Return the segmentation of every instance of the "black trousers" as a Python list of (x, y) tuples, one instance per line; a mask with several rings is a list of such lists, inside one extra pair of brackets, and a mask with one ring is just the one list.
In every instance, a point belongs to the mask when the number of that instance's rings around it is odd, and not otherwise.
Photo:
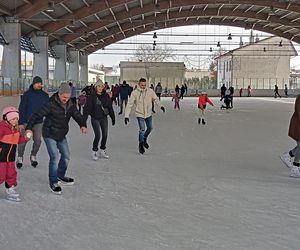
[(94, 138), (92, 151), (98, 151), (98, 147), (100, 139), (100, 129), (101, 131), (102, 136), (101, 140), (100, 149), (106, 149), (106, 145), (108, 133), (108, 121), (107, 117), (103, 118), (98, 120), (98, 119), (91, 118), (91, 122), (94, 132), (95, 137)]

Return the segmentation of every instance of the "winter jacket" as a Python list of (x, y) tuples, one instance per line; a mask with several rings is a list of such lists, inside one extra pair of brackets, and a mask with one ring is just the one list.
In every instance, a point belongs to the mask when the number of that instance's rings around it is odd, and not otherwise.
[(161, 107), (159, 100), (157, 96), (153, 90), (149, 88), (143, 89), (141, 89), (138, 85), (137, 89), (136, 89), (132, 92), (127, 104), (125, 111), (125, 117), (127, 117), (128, 118), (132, 107), (133, 107), (134, 104), (136, 106), (135, 111), (136, 116), (139, 117), (146, 118), (151, 116), (152, 114), (152, 100), (157, 106)]
[(231, 96), (229, 95), (225, 95), (221, 97), (220, 101), (222, 101), (224, 98), (224, 103), (227, 104), (225, 103), (230, 103), (231, 99)]
[(77, 108), (75, 104), (70, 100), (64, 105), (60, 102), (59, 97), (57, 92), (51, 96), (50, 101), (46, 104), (37, 112), (32, 115), (27, 124), (26, 129), (32, 130), (33, 126), (41, 119), (45, 117), (43, 125), (42, 132), (43, 137), (47, 138), (51, 138), (57, 141), (61, 141), (65, 137), (69, 130), (69, 121), (71, 117), (77, 122), (80, 127), (86, 127), (86, 123), (84, 117), (80, 113)]
[(18, 144), (24, 143), (27, 139), (25, 137), (21, 135), (19, 131), (11, 126), (7, 121), (4, 120), (0, 122), (0, 162), (14, 162), (15, 160), (16, 151), (17, 145)]
[[(26, 92), (25, 92), (21, 98), (21, 101), (19, 107), (19, 111), (20, 115), (19, 120), (19, 124), (23, 125), (24, 124), (28, 121), (31, 115), (37, 111), (45, 104), (49, 101), (49, 95), (45, 92), (42, 90), (35, 90), (31, 84), (29, 88)], [(42, 123), (44, 119), (40, 119), (35, 123)]]
[(207, 97), (209, 96), (204, 95), (200, 95), (198, 101), (198, 108), (203, 109), (206, 105), (208, 102), (212, 107), (213, 105), (212, 101)]
[(83, 114), (85, 118), (86, 121), (88, 117), (89, 114), (92, 118), (99, 120), (104, 118), (107, 116), (104, 112), (103, 108), (108, 110), (110, 118), (111, 118), (113, 125), (115, 122), (115, 117), (114, 110), (113, 110), (111, 98), (109, 96), (105, 91), (101, 95), (95, 94), (88, 97), (85, 105), (83, 110)]
[(119, 90), (119, 94), (121, 99), (123, 99), (127, 100), (129, 95), (130, 95), (130, 88), (128, 84), (121, 84)]
[(288, 134), (290, 137), (299, 142), (300, 140), (300, 125), (299, 127), (300, 121), (300, 95), (298, 95), (295, 102), (295, 109), (290, 121), (289, 129)]
[(156, 85), (155, 90), (156, 95), (157, 94), (161, 94), (162, 92), (162, 86), (160, 85)]

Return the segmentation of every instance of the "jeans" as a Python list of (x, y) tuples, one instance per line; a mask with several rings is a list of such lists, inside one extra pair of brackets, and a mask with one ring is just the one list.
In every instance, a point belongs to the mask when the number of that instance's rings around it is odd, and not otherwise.
[[(138, 117), (137, 117), (139, 128), (139, 143), (145, 142), (143, 141), (146, 140), (153, 128), (152, 125), (152, 116), (146, 118)], [(145, 125), (146, 124), (147, 129), (145, 132)]]
[[(58, 182), (57, 178), (62, 177), (64, 177), (70, 160), (70, 153), (67, 140), (65, 137), (61, 141), (57, 141), (53, 139), (49, 138), (44, 138), (44, 139), (50, 159), (49, 164), (49, 181), (50, 185), (51, 185)], [(59, 158), (59, 153), (61, 154), (60, 159)]]
[(91, 121), (92, 126), (94, 131), (95, 136), (94, 138), (92, 151), (98, 151), (98, 146), (100, 138), (100, 127), (102, 135), (100, 149), (106, 149), (106, 145), (108, 134), (108, 119), (106, 116), (105, 118), (99, 119), (100, 120), (92, 118)]

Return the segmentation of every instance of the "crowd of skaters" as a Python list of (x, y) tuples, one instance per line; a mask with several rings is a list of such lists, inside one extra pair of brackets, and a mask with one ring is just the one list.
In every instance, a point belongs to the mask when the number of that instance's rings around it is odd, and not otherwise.
[[(43, 136), (49, 156), (49, 186), (51, 191), (57, 194), (61, 194), (63, 185), (74, 185), (75, 179), (66, 175), (67, 170), (70, 159), (70, 152), (66, 136), (69, 130), (69, 122), (72, 117), (77, 123), (82, 133), (87, 134), (87, 118), (91, 116), (91, 123), (94, 134), (94, 139), (91, 147), (93, 161), (101, 158), (108, 159), (109, 156), (106, 151), (108, 132), (109, 116), (113, 127), (115, 123), (115, 115), (113, 105), (119, 106), (119, 115), (125, 113), (124, 120), (126, 126), (129, 122), (129, 114), (134, 106), (138, 125), (138, 152), (143, 155), (149, 147), (148, 138), (153, 128), (152, 121), (152, 114), (155, 113), (154, 107), (155, 105), (165, 112), (165, 108), (159, 103), (163, 90), (160, 82), (155, 86), (147, 87), (147, 81), (142, 77), (134, 88), (125, 81), (120, 84), (116, 84), (109, 87), (108, 83), (99, 80), (93, 85), (85, 87), (77, 98), (75, 86), (70, 82), (61, 84), (57, 92), (50, 97), (43, 89), (43, 82), (40, 76), (35, 76), (29, 88), (22, 96), (19, 108), (8, 106), (3, 109), (2, 115), (3, 119), (0, 123), (0, 183), (5, 183), (7, 198), (14, 201), (21, 201), (20, 197), (15, 188), (17, 184), (17, 173), (16, 168), (22, 168), (25, 148), (28, 141), (32, 138), (33, 142), (30, 158), (31, 165), (36, 168), (38, 164), (37, 156)], [(299, 167), (300, 163), (300, 139), (297, 133), (291, 131), (289, 135), (296, 140), (297, 146), (281, 156), (282, 161), (291, 168), (291, 176), (300, 177)], [(206, 91), (202, 91), (199, 96), (197, 106), (199, 111), (198, 124), (206, 125), (205, 111), (207, 104), (214, 106)], [(228, 109), (233, 108), (233, 101), (234, 89), (231, 85), (228, 90), (224, 84), (221, 88), (221, 100), (225, 103), (220, 107)], [(179, 102), (187, 91), (187, 87), (184, 83), (181, 88), (177, 84), (173, 95), (174, 109), (180, 110)], [(298, 97), (295, 104), (296, 110), (293, 116), (292, 120), (298, 119), (300, 101)]]

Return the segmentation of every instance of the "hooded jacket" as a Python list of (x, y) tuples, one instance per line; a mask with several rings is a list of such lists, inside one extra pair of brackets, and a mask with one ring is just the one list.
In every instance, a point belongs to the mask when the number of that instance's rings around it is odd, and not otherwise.
[(141, 89), (138, 85), (137, 89), (133, 90), (127, 104), (125, 111), (125, 116), (127, 119), (134, 104), (135, 106), (135, 113), (137, 117), (139, 117), (146, 118), (151, 116), (152, 114), (152, 100), (157, 106), (161, 107), (161, 105), (159, 101), (159, 99), (155, 93), (151, 88), (149, 88)]
[(26, 129), (32, 130), (33, 126), (41, 119), (45, 117), (43, 125), (42, 133), (43, 137), (47, 138), (51, 138), (57, 141), (61, 141), (65, 137), (69, 130), (69, 121), (71, 117), (77, 122), (80, 127), (86, 127), (86, 123), (84, 118), (78, 110), (74, 103), (70, 100), (64, 105), (60, 102), (59, 97), (57, 92), (51, 96), (50, 101), (46, 104), (37, 112), (32, 115), (27, 124)]
[(290, 121), (289, 130), (288, 135), (292, 138), (298, 142), (300, 141), (300, 125), (299, 127), (300, 121), (300, 95), (298, 95), (295, 102), (295, 109)]
[(198, 108), (202, 109), (206, 107), (207, 102), (208, 103), (212, 106), (213, 106), (213, 104), (211, 100), (209, 99), (207, 95), (200, 95), (198, 101)]
[(109, 96), (106, 92), (104, 92), (100, 95), (96, 94), (90, 95), (87, 99), (86, 103), (83, 110), (83, 114), (86, 120), (88, 117), (88, 115), (97, 120), (105, 118), (107, 116), (104, 112), (103, 108), (104, 108), (108, 109), (109, 113), (109, 117), (110, 116), (113, 123), (115, 122), (115, 116), (114, 111), (112, 106), (112, 102)]
[[(33, 88), (33, 84), (31, 84), (29, 88), (23, 95), (21, 98), (21, 101), (19, 107), (19, 114), (20, 112), (19, 123), (20, 125), (24, 125), (29, 119), (31, 115), (37, 111), (45, 104), (49, 101), (49, 95), (41, 89), (42, 90), (36, 90)], [(44, 119), (40, 119), (35, 123), (42, 123)]]
[(23, 143), (26, 141), (25, 137), (21, 135), (19, 131), (11, 126), (7, 121), (4, 120), (0, 122), (0, 162), (14, 162), (16, 153), (17, 144)]

